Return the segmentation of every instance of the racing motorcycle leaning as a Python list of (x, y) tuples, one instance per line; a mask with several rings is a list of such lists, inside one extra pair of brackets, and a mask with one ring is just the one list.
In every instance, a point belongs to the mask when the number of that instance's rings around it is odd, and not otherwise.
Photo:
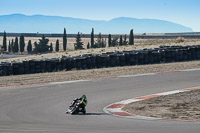
[(78, 99), (78, 98), (73, 101), (70, 105), (68, 109), (66, 110), (66, 114), (72, 114), (70, 115), (81, 114), (86, 114), (86, 110), (85, 107), (87, 103), (87, 101), (86, 97), (83, 97), (84, 95), (82, 97)]

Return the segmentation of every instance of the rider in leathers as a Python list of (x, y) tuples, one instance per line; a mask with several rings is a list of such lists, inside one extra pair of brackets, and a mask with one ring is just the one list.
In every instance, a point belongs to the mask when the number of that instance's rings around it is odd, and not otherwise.
[(80, 100), (80, 107), (84, 110), (82, 111), (86, 112), (86, 109), (85, 108), (87, 104), (87, 99), (86, 95), (82, 95), (82, 97), (78, 98), (77, 98), (71, 103), (70, 107), (74, 106), (74, 103), (79, 100)]

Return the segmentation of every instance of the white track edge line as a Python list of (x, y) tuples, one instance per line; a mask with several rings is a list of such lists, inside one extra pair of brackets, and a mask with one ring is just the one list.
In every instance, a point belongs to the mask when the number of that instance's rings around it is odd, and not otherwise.
[(155, 75), (157, 73), (143, 73), (145, 74), (139, 74), (131, 75), (127, 75), (117, 76), (121, 78), (135, 77), (144, 76)]
[[(110, 114), (114, 116), (127, 118), (131, 118), (145, 120), (163, 120), (163, 118), (157, 118), (153, 117), (141, 116), (135, 115), (128, 112), (122, 110), (123, 106), (122, 108), (110, 109), (106, 108), (114, 104), (123, 104), (127, 105), (127, 104), (139, 101), (145, 100), (147, 99), (139, 99), (133, 98), (131, 99), (123, 100), (119, 102), (117, 102), (110, 104), (103, 108), (103, 110), (105, 113)], [(156, 95), (167, 96), (165, 95), (177, 94), (177, 93), (190, 91), (192, 90), (188, 90), (186, 89), (199, 88), (200, 86), (196, 86), (198, 87), (193, 87), (177, 90), (171, 91), (160, 93), (159, 93), (148, 95), (147, 96)], [(132, 115), (134, 116), (122, 116), (114, 114), (112, 113), (115, 112), (124, 112)], [(145, 96), (140, 96), (143, 97), (147, 97)], [(139, 98), (141, 97), (136, 97)]]
[(54, 82), (48, 83), (51, 85), (62, 84), (75, 83), (80, 82), (91, 81), (89, 80), (72, 80), (74, 81), (68, 81), (58, 82)]

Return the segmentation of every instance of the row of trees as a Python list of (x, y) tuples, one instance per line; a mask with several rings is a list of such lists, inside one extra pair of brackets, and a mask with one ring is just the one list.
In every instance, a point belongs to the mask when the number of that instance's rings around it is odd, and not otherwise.
[[(120, 46), (125, 45), (134, 45), (134, 39), (133, 28), (130, 32), (129, 39), (129, 43), (127, 40), (126, 35), (125, 33), (124, 40), (121, 34), (120, 38), (113, 38), (113, 40), (110, 33), (108, 36), (108, 47), (114, 47), (120, 45)], [(106, 47), (106, 39), (104, 39), (101, 37), (101, 33), (100, 32), (97, 38), (97, 40), (98, 41), (94, 42), (94, 30), (92, 27), (91, 38), (91, 44), (90, 48), (97, 48)], [(89, 48), (89, 46), (86, 47)], [(118, 41), (119, 39), (119, 43)]]
[(24, 52), (25, 44), (24, 39), (24, 35), (23, 37), (22, 33), (20, 37), (18, 41), (18, 39), (16, 36), (15, 41), (12, 39), (11, 43), (9, 39), (9, 44), (7, 49), (7, 43), (6, 45), (7, 40), (6, 37), (6, 33), (4, 32), (3, 42), (3, 46), (2, 46), (4, 50), (4, 51), (13, 52), (13, 53), (22, 52), (20, 53)]
[[(23, 53), (25, 48), (25, 42), (24, 35), (22, 34), (20, 35), (20, 39), (18, 42), (18, 37), (15, 37), (15, 40), (12, 39), (11, 43), (9, 39), (9, 43), (7, 47), (7, 41), (6, 32), (4, 31), (3, 41), (3, 45), (2, 47), (3, 51), (7, 51), (11, 53), (16, 53), (20, 52)], [(31, 40), (28, 41), (27, 50), (28, 53), (33, 53), (31, 52), (37, 53), (52, 52), (53, 50), (53, 45), (51, 42), (50, 46), (48, 45), (49, 39), (46, 39), (44, 35), (43, 35), (41, 39), (39, 39), (39, 42), (34, 42), (34, 50), (32, 46)], [(63, 40), (63, 50), (66, 51), (67, 47), (67, 37), (66, 30), (64, 27)], [(59, 39), (58, 41), (57, 39), (56, 44), (55, 50), (58, 51), (59, 51)]]
[[(108, 36), (108, 42), (105, 37), (103, 39), (101, 33), (98, 34), (96, 41), (95, 40), (94, 34), (94, 30), (92, 27), (91, 38), (90, 44), (88, 41), (87, 48), (87, 49), (92, 48), (103, 48), (107, 46), (110, 47), (120, 46), (127, 45), (134, 45), (134, 39), (133, 28), (130, 32), (129, 39), (129, 41), (127, 41), (127, 38), (125, 33), (124, 38), (121, 34), (120, 38), (112, 38), (112, 36), (110, 33)], [(17, 36), (14, 41), (12, 38), (12, 41), (9, 40), (9, 44), (7, 48), (7, 45), (6, 32), (4, 31), (3, 41), (3, 45), (2, 47), (4, 51), (15, 53), (21, 52), (22, 53), (24, 52), (25, 46), (24, 36), (22, 33), (20, 36), (19, 41)], [(34, 50), (32, 46), (31, 40), (28, 41), (27, 50), (28, 53), (33, 53), (31, 52), (37, 53), (52, 52), (53, 50), (53, 44), (48, 45), (49, 41), (49, 39), (45, 38), (44, 34), (40, 40), (39, 38), (39, 42), (34, 42)], [(81, 36), (79, 32), (78, 33), (76, 37), (76, 41), (74, 44), (74, 46), (75, 50), (80, 49), (84, 49), (83, 46), (84, 45), (81, 39)], [(67, 37), (66, 30), (64, 27), (63, 40), (63, 50), (66, 51), (67, 49)], [(56, 42), (55, 51), (58, 52), (59, 50), (59, 41), (57, 38)]]
[[(34, 43), (35, 48), (33, 50), (31, 40), (28, 41), (27, 50), (28, 53), (33, 53), (31, 52), (37, 53), (41, 53), (46, 52), (51, 50), (49, 46), (47, 45), (49, 40), (47, 39), (43, 36), (42, 39), (39, 39), (39, 43), (35, 42)], [(11, 40), (11, 42), (9, 39), (8, 52), (12, 53), (16, 53), (20, 52), (23, 53), (24, 51), (25, 45), (24, 40), (24, 36), (22, 35), (21, 34), (20, 39), (19, 41), (17, 36), (16, 38)], [(4, 44), (3, 47), (4, 51), (7, 50), (7, 46), (6, 48)]]
[[(126, 33), (124, 36), (124, 39), (122, 35), (120, 35), (120, 38), (112, 38), (111, 34), (108, 35), (108, 47), (122, 46), (125, 45), (134, 45), (134, 39), (133, 28), (130, 32), (129, 39), (129, 41), (127, 41)], [(94, 30), (92, 27), (91, 38), (90, 44), (88, 41), (87, 48), (87, 49), (92, 48), (103, 48), (107, 46), (107, 42), (106, 38), (102, 38), (101, 32), (97, 37), (96, 41), (94, 41)], [(81, 37), (79, 31), (76, 37), (76, 44), (75, 42), (74, 46), (76, 50), (79, 49), (83, 49), (83, 42), (81, 42)]]

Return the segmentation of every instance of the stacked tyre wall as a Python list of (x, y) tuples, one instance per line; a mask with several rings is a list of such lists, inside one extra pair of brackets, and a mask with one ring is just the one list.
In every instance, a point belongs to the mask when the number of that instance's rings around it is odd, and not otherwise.
[(200, 60), (200, 45), (197, 45), (193, 46), (165, 46), (153, 49), (134, 50), (130, 51), (123, 51), (109, 52), (95, 55), (89, 54), (73, 57), (67, 57), (50, 59), (34, 60), (25, 61), (19, 62), (1, 62), (0, 65), (0, 76), (18, 75), (23, 74), (29, 74), (49, 72), (53, 72), (65, 70), (69, 71), (73, 69), (81, 70), (99, 68), (113, 67), (122, 66), (138, 65), (151, 64), (165, 63), (174, 62), (190, 61), (195, 60)]

